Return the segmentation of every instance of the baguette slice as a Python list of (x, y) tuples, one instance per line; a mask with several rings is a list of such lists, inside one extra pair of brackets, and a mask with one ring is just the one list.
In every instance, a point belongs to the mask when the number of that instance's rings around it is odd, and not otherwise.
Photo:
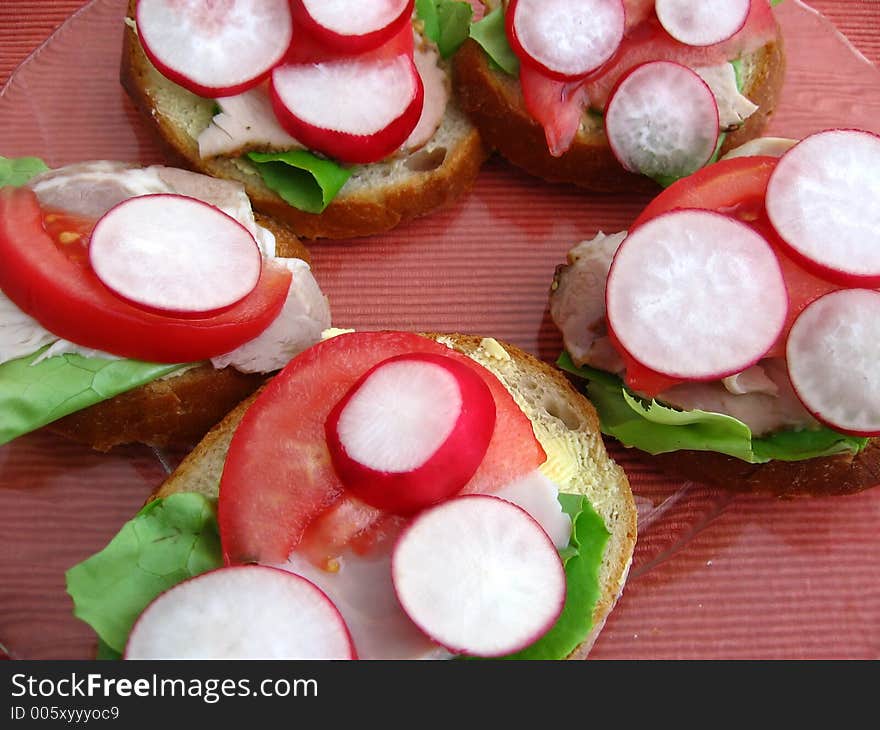
[[(636, 538), (636, 510), (628, 481), (623, 471), (607, 455), (599, 430), (598, 418), (592, 405), (576, 391), (560, 372), (514, 346), (501, 344), (509, 358), (499, 357), (496, 348), (487, 348), (480, 337), (459, 334), (449, 335), (426, 335), (472, 357), (493, 372), (513, 395), (518, 404), (531, 420), (537, 437), (546, 448), (551, 465), (557, 462), (552, 453), (563, 443), (569, 467), (552, 472), (552, 477), (564, 492), (585, 494), (611, 534), (606, 546), (599, 577), (600, 595), (594, 610), (592, 632), (569, 658), (585, 658), (623, 589), (631, 562)], [(197, 492), (209, 497), (217, 497), (226, 454), (237, 425), (256, 395), (241, 404), (213, 429), (158, 489), (153, 497), (162, 497), (181, 492)]]
[(243, 183), (255, 209), (286, 223), (300, 236), (306, 238), (343, 238), (373, 235), (392, 229), (401, 223), (451, 204), (471, 187), (487, 154), (475, 128), (453, 100), (449, 103), (441, 126), (425, 146), (405, 156), (394, 157), (382, 162), (358, 167), (334, 200), (321, 214), (306, 213), (291, 206), (264, 184), (255, 167), (245, 160), (222, 157), (201, 159), (196, 138), (210, 124), (214, 111), (214, 100), (200, 98), (162, 76), (145, 55), (133, 25), (135, 0), (130, 0), (121, 61), (121, 83), (139, 109), (150, 121), (168, 150), (180, 164), (202, 173)]
[[(455, 88), (461, 104), (479, 130), (486, 144), (496, 149), (509, 161), (533, 175), (551, 182), (570, 183), (594, 192), (621, 192), (625, 191), (656, 192), (658, 184), (649, 178), (625, 171), (611, 151), (601, 122), (588, 113), (583, 114), (581, 126), (570, 149), (558, 158), (549, 154), (543, 128), (526, 111), (518, 79), (490, 67), (488, 56), (474, 40), (468, 39), (455, 56)], [(743, 94), (760, 107), (737, 131), (728, 134), (721, 149), (721, 154), (761, 135), (776, 106), (784, 78), (785, 58), (781, 33), (777, 30), (776, 40), (743, 59)]]
[[(107, 451), (116, 446), (131, 443), (143, 443), (151, 446), (185, 448), (193, 445), (232, 408), (251, 394), (265, 382), (267, 375), (242, 373), (231, 367), (217, 369), (209, 364), (204, 364), (172, 377), (158, 380), (66, 416), (46, 426), (47, 430), (100, 451)], [(299, 258), (309, 262), (309, 253), (289, 228), (259, 213), (255, 217), (256, 223), (275, 234), (277, 255), (289, 258)]]

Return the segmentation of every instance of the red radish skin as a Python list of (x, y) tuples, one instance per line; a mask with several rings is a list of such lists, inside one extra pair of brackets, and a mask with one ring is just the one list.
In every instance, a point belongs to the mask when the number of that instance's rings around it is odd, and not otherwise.
[(850, 435), (870, 437), (880, 436), (880, 295), (878, 291), (866, 289), (848, 289), (830, 293), (816, 300), (803, 311), (792, 327), (786, 348), (789, 375), (796, 394), (806, 409), (816, 418), (831, 428)]
[(657, 61), (638, 66), (622, 78), (612, 95), (606, 110), (605, 123), (609, 144), (616, 158), (626, 170), (643, 174), (656, 179), (679, 178), (691, 174), (706, 164), (716, 149), (719, 131), (719, 114), (716, 100), (708, 85), (693, 71), (685, 66), (665, 61)]
[(657, 16), (664, 29), (676, 40), (691, 46), (711, 46), (730, 39), (744, 27), (750, 11), (751, 0), (700, 0), (696, 3), (691, 0), (656, 0), (655, 7)]
[(354, 11), (349, 0), (291, 0), (291, 8), (295, 25), (302, 28), (326, 45), (343, 53), (359, 53), (377, 48), (389, 40), (403, 28), (409, 26), (415, 0), (384, 0), (363, 4)]
[(600, 67), (612, 57), (623, 39), (625, 24), (625, 14), (622, 0), (512, 0), (506, 12), (506, 31), (511, 47), (523, 63), (534, 66), (548, 76), (560, 80), (569, 80), (583, 77)]
[(335, 469), (349, 492), (367, 504), (390, 513), (407, 515), (448, 498), (459, 492), (471, 479), (485, 456), (495, 425), (495, 404), (488, 386), (474, 370), (449, 357), (430, 354), (401, 355), (384, 361), (366, 373), (334, 407), (326, 421), (326, 437)]
[(344, 162), (365, 164), (382, 160), (401, 147), (418, 123), (424, 101), (424, 87), (412, 57), (398, 56), (384, 61), (339, 60), (316, 64), (289, 64), (276, 67), (273, 72), (270, 92), (273, 108), (280, 123), (289, 133), (306, 146)]
[(355, 659), (357, 655), (350, 633), (340, 613), (323, 591), (306, 579), (283, 570), (267, 566), (249, 565), (222, 568), (207, 572), (178, 584), (159, 596), (143, 611), (131, 631), (124, 654), (125, 659)]
[(782, 156), (774, 169), (767, 187), (766, 208), (770, 221), (795, 260), (824, 278), (844, 286), (880, 287), (880, 183), (880, 136), (859, 130), (828, 130), (807, 137)]
[(139, 38), (148, 58), (164, 76), (199, 96), (210, 98), (236, 95), (259, 84), (285, 56), (294, 38), (290, 8), (287, 0), (222, 0), (211, 2), (200, 0), (137, 0), (136, 19)]
[[(61, 244), (49, 233), (57, 223), (50, 223), (30, 188), (0, 188), (0, 289), (23, 311), (33, 317), (53, 334), (82, 346), (134, 359), (165, 363), (196, 362), (227, 353), (260, 335), (279, 315), (287, 298), (291, 283), (291, 271), (279, 265), (264, 265), (257, 287), (240, 302), (217, 314), (207, 317), (175, 317), (153, 313), (123, 301), (105, 287), (88, 264), (88, 258), (81, 246), (76, 247), (83, 255), (72, 255), (73, 244)], [(81, 220), (76, 229), (86, 231), (90, 227)]]
[(325, 515), (335, 514), (336, 522), (325, 522), (320, 533), (334, 535), (335, 544), (327, 546), (329, 558), (372, 524), (359, 505), (349, 511), (335, 508), (349, 498), (332, 464), (325, 436), (325, 424), (331, 410), (361, 376), (377, 364), (398, 354), (431, 353), (453, 358), (472, 368), (484, 379), (495, 400), (496, 424), (486, 456), (467, 487), (490, 492), (537, 468), (547, 459), (529, 421), (502, 383), (494, 375), (468, 357), (430, 339), (412, 333), (394, 332), (357, 332), (333, 337), (306, 350), (270, 381), (245, 414), (231, 442), (221, 480), (218, 515), (224, 558), (230, 563), (253, 562), (282, 563), (300, 542), (309, 543), (313, 552), (321, 552), (322, 540), (310, 541), (305, 533)]
[(762, 236), (741, 222), (714, 212), (682, 209), (655, 218), (630, 233), (616, 253), (606, 284), (606, 308), (609, 327), (620, 346), (646, 368), (670, 377), (698, 381), (716, 380), (743, 371), (760, 360), (776, 342), (787, 319), (788, 297), (781, 269), (772, 248)]
[(412, 621), (430, 638), (454, 653), (485, 657), (499, 657), (516, 652), (535, 642), (551, 628), (560, 615), (565, 602), (566, 582), (562, 562), (555, 547), (545, 531), (527, 512), (510, 502), (489, 495), (469, 495), (446, 501), (419, 514), (402, 532), (392, 554), (392, 580), (400, 604)]
[(262, 257), (254, 237), (240, 223), (219, 209), (199, 200), (178, 195), (159, 194), (130, 198), (111, 209), (95, 224), (89, 244), (90, 263), (97, 276), (108, 288), (126, 301), (149, 310), (180, 315), (207, 315), (230, 307), (252, 292), (260, 278)]

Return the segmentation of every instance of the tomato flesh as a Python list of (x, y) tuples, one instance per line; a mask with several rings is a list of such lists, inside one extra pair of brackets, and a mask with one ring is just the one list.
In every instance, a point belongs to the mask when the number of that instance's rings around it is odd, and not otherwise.
[[(319, 343), (293, 360), (265, 389), (244, 415), (230, 446), (221, 482), (218, 515), (224, 557), (228, 563), (285, 561), (293, 549), (300, 546), (311, 559), (322, 566), (360, 536), (365, 536), (385, 515), (348, 495), (333, 468), (325, 436), (325, 422), (332, 408), (367, 370), (393, 356), (414, 353), (433, 353), (458, 359), (479, 373), (491, 390), (496, 406), (496, 425), (485, 458), (464, 491), (493, 490), (536, 468), (547, 458), (535, 436), (530, 422), (498, 379), (469, 358), (427, 338), (412, 333), (386, 332), (344, 334)], [(371, 542), (359, 541), (360, 549)]]
[(0, 193), (0, 288), (22, 311), (31, 316), (53, 334), (82, 346), (128, 358), (163, 363), (193, 362), (224, 354), (257, 337), (280, 314), (290, 286), (291, 273), (283, 267), (264, 266), (256, 289), (236, 305), (210, 317), (188, 318), (166, 316), (143, 310), (120, 299), (102, 284), (88, 264), (87, 239), (94, 222), (52, 211), (44, 213), (31, 189), (6, 187)]

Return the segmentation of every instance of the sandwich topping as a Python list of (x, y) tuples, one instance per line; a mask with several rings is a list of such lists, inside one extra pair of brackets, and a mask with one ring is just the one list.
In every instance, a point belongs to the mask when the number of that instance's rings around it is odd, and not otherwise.
[(556, 157), (567, 152), (580, 130), (591, 131), (599, 122), (585, 113), (590, 110), (601, 117), (616, 156), (626, 170), (648, 175), (666, 184), (705, 165), (720, 144), (719, 134), (738, 128), (758, 107), (741, 93), (741, 61), (776, 38), (776, 25), (769, 0), (705, 3), (640, 0), (603, 0), (589, 3), (555, 0), (551, 3), (518, 0), (508, 3), (490, 3), (494, 10), (472, 27), (471, 34), (503, 70), (518, 77), (527, 111), (544, 127), (549, 151)]
[[(375, 3), (353, 14), (344, 2), (261, 3), (242, 0), (227, 4), (180, 3), (167, 0), (139, 0), (135, 19), (130, 21), (149, 59), (165, 77), (203, 98), (215, 100), (217, 111), (206, 126), (195, 132), (201, 158), (230, 157), (251, 174), (255, 174), (293, 206), (319, 214), (344, 185), (356, 165), (378, 162), (395, 155), (406, 155), (427, 144), (441, 125), (450, 96), (449, 80), (441, 58), (450, 55), (465, 37), (471, 9), (466, 5), (445, 0), (415, 3), (411, 0)], [(321, 189), (319, 199), (300, 190), (307, 178)], [(266, 47), (261, 51), (237, 55), (229, 51), (241, 45)], [(236, 60), (231, 66), (213, 61), (216, 54)], [(277, 31), (264, 23), (276, 15)], [(240, 18), (253, 16), (253, 22), (243, 23)]]
[[(565, 658), (588, 634), (607, 529), (583, 496), (561, 494), (559, 485), (543, 473), (548, 457), (531, 422), (498, 377), (475, 360), (437, 341), (411, 333), (365, 332), (335, 335), (302, 353), (271, 381), (245, 413), (232, 438), (220, 482), (216, 523), (210, 503), (196, 494), (178, 494), (150, 504), (123, 532), (141, 520), (144, 534), (163, 532), (194, 511), (203, 516), (188, 519), (185, 541), (198, 548), (200, 559), (163, 587), (171, 588), (135, 621), (162, 589), (153, 585), (132, 605), (99, 608), (91, 599), (103, 578), (89, 563), (124, 565), (134, 583), (145, 552), (153, 551), (154, 539), (139, 544), (134, 554), (123, 533), (101, 553), (69, 572), (67, 581), (78, 612), (115, 651), (138, 656), (174, 655), (205, 656), (217, 650), (193, 638), (174, 651), (152, 626), (152, 614), (172, 610), (187, 620), (194, 604), (186, 595), (201, 592), (200, 578), (183, 580), (215, 568), (256, 564), (295, 574), (320, 591), (342, 618), (358, 658), (447, 658), (452, 654)], [(237, 624), (235, 601), (217, 599), (218, 611)], [(496, 343), (485, 350), (486, 360), (510, 361), (504, 349)], [(252, 646), (234, 650), (237, 656), (266, 655), (257, 637)], [(212, 574), (222, 585), (224, 572), (247, 568), (226, 567)], [(457, 447), (473, 440), (476, 449), (460, 454)], [(316, 632), (307, 620), (293, 630)]]
[[(681, 448), (719, 450), (755, 463), (777, 458), (797, 459), (862, 449), (868, 437), (880, 434), (880, 379), (876, 368), (878, 339), (870, 333), (879, 298), (873, 262), (880, 247), (874, 209), (863, 208), (864, 191), (876, 188), (880, 146), (877, 137), (866, 132), (833, 130), (813, 135), (795, 146), (777, 145), (782, 157), (734, 156), (673, 185), (647, 207), (628, 234), (602, 235), (571, 250), (568, 266), (559, 269), (551, 298), (551, 313), (565, 340), (567, 368), (595, 381), (590, 387), (606, 429), (624, 442), (656, 453)], [(728, 418), (731, 430), (742, 427), (751, 444), (705, 440), (704, 444), (646, 435), (641, 439), (630, 412), (656, 424), (680, 425)], [(748, 237), (768, 260), (765, 267), (738, 248)], [(720, 364), (731, 346), (729, 365)], [(644, 326), (652, 331), (647, 339), (640, 334)], [(726, 232), (708, 230), (722, 224)]]
[[(113, 365), (118, 374), (129, 367), (142, 374), (129, 383), (121, 376), (112, 388), (81, 402), (69, 397), (70, 405), (38, 406), (20, 394), (7, 404), (10, 418), (1, 435), (3, 442), (90, 404), (184, 368), (185, 364), (214, 358), (216, 367), (231, 365), (245, 372), (268, 372), (279, 368), (293, 355), (316, 341), (329, 323), (328, 305), (304, 261), (275, 258), (275, 236), (256, 224), (247, 198), (239, 185), (180, 170), (158, 166), (140, 169), (113, 162), (92, 162), (51, 170), (31, 180), (27, 187), (5, 187), (0, 194), (4, 226), (0, 240), (6, 262), (0, 282), (0, 376), (26, 382), (29, 366), (34, 366), (33, 377), (45, 379), (47, 369), (57, 369), (68, 355)], [(220, 246), (232, 242), (247, 259), (253, 275), (244, 290), (238, 287), (240, 267), (221, 273), (231, 254), (207, 250), (212, 236)], [(187, 280), (200, 277), (222, 297), (207, 305), (191, 296), (197, 288)], [(174, 237), (177, 247), (155, 256)], [(173, 221), (167, 220), (169, 203), (177, 206)], [(193, 270), (182, 278), (185, 265)], [(194, 240), (177, 240), (187, 234)], [(146, 212), (130, 212), (146, 206)]]

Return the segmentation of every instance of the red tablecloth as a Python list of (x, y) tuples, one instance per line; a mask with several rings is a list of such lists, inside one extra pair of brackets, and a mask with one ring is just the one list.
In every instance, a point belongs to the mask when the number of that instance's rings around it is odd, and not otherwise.
[[(631, 583), (595, 649), (596, 657), (764, 658), (880, 657), (880, 581), (876, 575), (880, 557), (876, 535), (880, 522), (880, 489), (851, 498), (788, 502), (740, 498), (680, 553)], [(5, 83), (14, 68), (83, 2), (79, 0), (1, 0), (0, 5), (0, 84)], [(813, 0), (812, 5), (830, 18), (871, 61), (880, 62), (880, 0)], [(848, 592), (841, 595), (833, 578), (842, 565), (849, 574)], [(825, 616), (833, 616), (833, 623), (826, 626)]]

